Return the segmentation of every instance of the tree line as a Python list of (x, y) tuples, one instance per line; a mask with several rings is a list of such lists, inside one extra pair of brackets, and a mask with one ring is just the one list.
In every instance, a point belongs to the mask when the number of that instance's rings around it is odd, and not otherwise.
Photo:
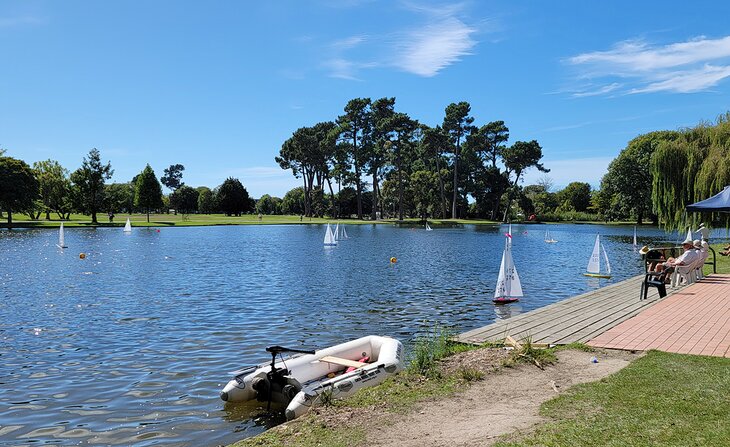
[(717, 117), (716, 123), (703, 122), (692, 128), (649, 132), (632, 139), (616, 158), (610, 163), (607, 173), (603, 176), (600, 189), (595, 195), (593, 200), (595, 209), (608, 220), (624, 220), (633, 219), (639, 223), (647, 218), (669, 230), (686, 230), (688, 226), (695, 228), (699, 221), (717, 227), (730, 225), (730, 215), (714, 213), (686, 213), (685, 206), (719, 193), (730, 181), (730, 112)]
[(334, 217), (349, 216), (349, 208), (354, 195), (354, 214), (361, 220), (368, 214), (372, 220), (381, 217), (421, 217), (456, 218), (477, 217), (493, 219), (507, 219), (522, 189), (519, 183), (528, 167), (549, 172), (542, 164), (542, 148), (536, 140), (518, 141), (508, 146), (509, 130), (502, 120), (475, 126), (469, 102), (452, 103), (445, 108), (443, 122), (432, 128), (395, 109), (395, 97), (378, 99), (358, 98), (350, 100), (336, 119), (297, 129), (283, 144), (276, 161), (282, 169), (291, 170), (293, 175), (302, 181), (302, 214), (309, 216), (326, 214)]
[[(228, 178), (214, 190), (204, 186), (195, 188), (185, 185), (182, 179), (184, 165), (175, 164), (164, 170), (164, 175), (158, 180), (154, 171), (149, 164), (128, 183), (106, 183), (113, 175), (111, 164), (102, 162), (99, 150), (93, 148), (83, 160), (81, 166), (71, 173), (56, 160), (47, 160), (33, 163), (31, 167), (25, 161), (6, 156), (6, 150), (0, 149), (0, 218), (5, 212), (8, 224), (12, 224), (13, 213), (25, 213), (33, 220), (39, 220), (44, 213), (47, 220), (51, 220), (51, 213), (55, 213), (60, 219), (69, 219), (71, 213), (77, 212), (91, 216), (91, 223), (98, 223), (98, 213), (124, 213), (143, 212), (147, 214), (147, 222), (151, 212), (168, 212), (172, 209), (183, 214), (196, 213), (224, 213), (228, 215), (239, 215), (253, 210), (255, 205), (242, 183), (236, 178)], [(173, 191), (168, 195), (162, 194), (162, 184)]]

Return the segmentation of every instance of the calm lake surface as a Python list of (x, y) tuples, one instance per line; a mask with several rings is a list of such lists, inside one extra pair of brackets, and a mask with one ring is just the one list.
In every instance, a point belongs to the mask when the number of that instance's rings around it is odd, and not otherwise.
[[(253, 406), (223, 404), (217, 395), (234, 369), (268, 360), (263, 348), (275, 344), (293, 347), (320, 348), (369, 334), (391, 335), (407, 343), (439, 323), (462, 332), (639, 274), (643, 265), (632, 247), (633, 227), (586, 225), (549, 225), (557, 244), (544, 243), (545, 225), (513, 226), (513, 255), (526, 297), (519, 303), (496, 308), (491, 302), (504, 244), (505, 226), (462, 226), (425, 232), (422, 228), (362, 225), (347, 225), (350, 238), (333, 247), (322, 247), (323, 225), (161, 228), (137, 228), (129, 235), (118, 229), (66, 229), (66, 250), (57, 249), (57, 229), (0, 230), (0, 445), (56, 444), (175, 445), (211, 446), (229, 443), (266, 429), (252, 417)], [(583, 277), (596, 234), (600, 232), (615, 275), (609, 281)], [(640, 228), (639, 245), (668, 238), (661, 230)]]

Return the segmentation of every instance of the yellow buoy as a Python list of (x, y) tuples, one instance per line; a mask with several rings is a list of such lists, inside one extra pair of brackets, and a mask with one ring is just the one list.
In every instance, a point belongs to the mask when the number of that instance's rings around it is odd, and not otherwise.
[(397, 262), (397, 258), (395, 257), (391, 257), (390, 260), (391, 263), (395, 263)]
[(85, 259), (86, 255), (85, 253), (80, 253), (79, 256), (80, 259)]

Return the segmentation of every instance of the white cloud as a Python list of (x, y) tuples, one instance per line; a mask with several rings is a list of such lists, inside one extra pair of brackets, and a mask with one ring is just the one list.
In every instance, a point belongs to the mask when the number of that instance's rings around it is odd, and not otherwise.
[(654, 45), (638, 40), (619, 42), (610, 50), (584, 53), (569, 58), (567, 62), (580, 68), (582, 78), (609, 79), (604, 86), (590, 90), (574, 92), (573, 96), (577, 97), (601, 95), (616, 91), (624, 86), (614, 81), (611, 83), (610, 78), (624, 79), (624, 84), (629, 84), (624, 92), (630, 94), (656, 92), (690, 93), (708, 90), (730, 75), (730, 36), (715, 39), (711, 39), (701, 36), (687, 41), (663, 45)]
[(424, 77), (432, 77), (449, 65), (459, 61), (464, 55), (468, 55), (477, 42), (471, 37), (477, 30), (468, 26), (461, 21), (453, 17), (448, 17), (438, 22), (430, 24), (424, 27), (408, 32), (398, 44), (400, 48), (393, 64), (402, 70)]
[[(464, 4), (455, 4), (436, 7), (404, 2), (399, 4), (408, 12), (420, 16), (415, 25), (411, 23), (400, 27), (398, 31), (381, 31), (347, 37), (332, 42), (323, 50), (330, 53), (321, 64), (331, 77), (350, 80), (361, 80), (360, 74), (363, 70), (386, 66), (424, 77), (433, 77), (448, 66), (458, 62), (465, 56), (470, 55), (477, 42), (474, 37), (479, 30), (476, 26), (469, 25), (462, 19)], [(484, 21), (481, 26), (486, 26)]]

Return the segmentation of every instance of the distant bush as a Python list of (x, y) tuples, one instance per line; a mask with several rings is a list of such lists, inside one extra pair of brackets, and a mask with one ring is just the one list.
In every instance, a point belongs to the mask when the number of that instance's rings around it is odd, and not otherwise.
[(538, 216), (540, 221), (556, 222), (585, 221), (595, 222), (604, 221), (603, 215), (598, 214), (574, 211), (564, 211), (560, 212), (556, 211), (557, 212), (545, 213)]

